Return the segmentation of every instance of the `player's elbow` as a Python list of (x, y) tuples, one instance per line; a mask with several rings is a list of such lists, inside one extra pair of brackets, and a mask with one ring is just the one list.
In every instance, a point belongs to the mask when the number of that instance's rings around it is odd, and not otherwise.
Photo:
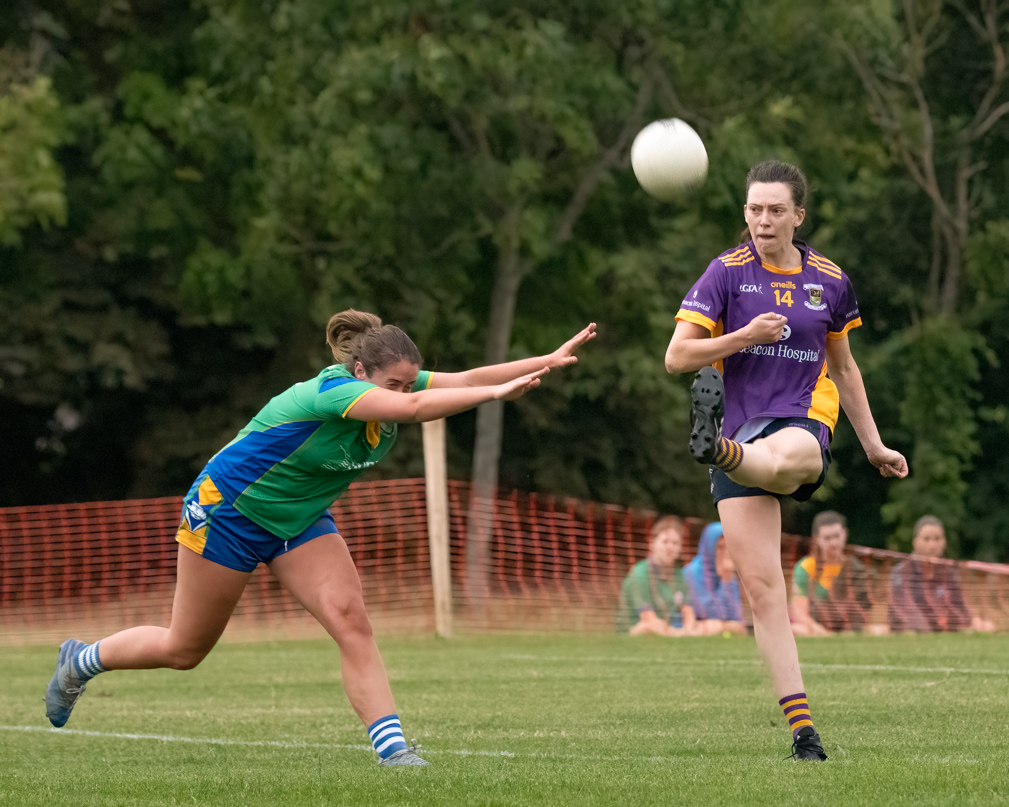
[(698, 368), (691, 368), (688, 357), (684, 355), (684, 351), (673, 345), (670, 345), (666, 352), (664, 363), (667, 373), (672, 374), (682, 374)]
[(423, 403), (418, 394), (410, 394), (410, 399), (404, 408), (403, 417), (399, 422), (404, 423), (419, 423), (433, 418), (424, 418)]

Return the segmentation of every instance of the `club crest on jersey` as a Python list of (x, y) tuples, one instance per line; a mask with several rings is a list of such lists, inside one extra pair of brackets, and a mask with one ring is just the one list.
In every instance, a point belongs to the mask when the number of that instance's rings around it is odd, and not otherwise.
[(822, 300), (823, 286), (818, 284), (804, 284), (802, 288), (808, 292), (809, 300), (805, 302), (806, 307), (817, 311), (822, 310), (826, 307)]
[(192, 501), (187, 504), (184, 513), (184, 518), (186, 526), (190, 531), (195, 532), (205, 527), (207, 523), (207, 514), (203, 507), (196, 501)]

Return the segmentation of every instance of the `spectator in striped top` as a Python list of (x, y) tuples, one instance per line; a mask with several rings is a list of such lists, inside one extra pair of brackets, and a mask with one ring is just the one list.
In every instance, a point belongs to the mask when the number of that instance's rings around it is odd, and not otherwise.
[(811, 554), (801, 559), (794, 567), (790, 611), (793, 634), (800, 636), (824, 636), (839, 631), (862, 630), (866, 625), (872, 606), (864, 567), (858, 559), (845, 553), (848, 532), (845, 517), (834, 511), (824, 511), (816, 515), (813, 521)]
[(934, 562), (943, 557), (947, 545), (943, 522), (933, 515), (925, 515), (918, 519), (913, 528), (913, 553), (892, 569), (889, 578), (888, 620), (891, 632), (926, 632), (956, 631), (970, 628), (990, 632), (994, 627), (991, 622), (971, 615), (965, 599), (958, 569), (951, 563)]

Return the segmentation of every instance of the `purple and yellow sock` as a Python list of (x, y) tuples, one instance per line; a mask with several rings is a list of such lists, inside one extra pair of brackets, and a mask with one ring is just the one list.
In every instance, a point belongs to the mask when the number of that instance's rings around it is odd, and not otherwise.
[(787, 696), (779, 701), (785, 716), (789, 722), (794, 738), (802, 727), (814, 727), (806, 695), (803, 691), (796, 694)]
[(736, 469), (742, 461), (743, 457), (743, 446), (738, 442), (722, 437), (719, 440), (719, 444), (713, 464), (719, 469), (727, 473)]

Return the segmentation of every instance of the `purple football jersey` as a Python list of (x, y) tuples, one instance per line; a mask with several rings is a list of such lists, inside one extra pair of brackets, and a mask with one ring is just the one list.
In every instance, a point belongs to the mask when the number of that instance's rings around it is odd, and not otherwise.
[(843, 339), (849, 330), (861, 324), (857, 301), (849, 278), (833, 263), (800, 241), (794, 241), (803, 256), (800, 268), (783, 269), (762, 263), (752, 240), (716, 257), (685, 297), (676, 318), (702, 325), (715, 336), (739, 330), (760, 314), (774, 312), (788, 317), (782, 339), (774, 345), (752, 345), (720, 362), (725, 384), (725, 412), (722, 434), (735, 437), (744, 424), (759, 419), (801, 416), (825, 423), (832, 431), (838, 418), (839, 400), (836, 386), (827, 376), (825, 348), (827, 339)]

